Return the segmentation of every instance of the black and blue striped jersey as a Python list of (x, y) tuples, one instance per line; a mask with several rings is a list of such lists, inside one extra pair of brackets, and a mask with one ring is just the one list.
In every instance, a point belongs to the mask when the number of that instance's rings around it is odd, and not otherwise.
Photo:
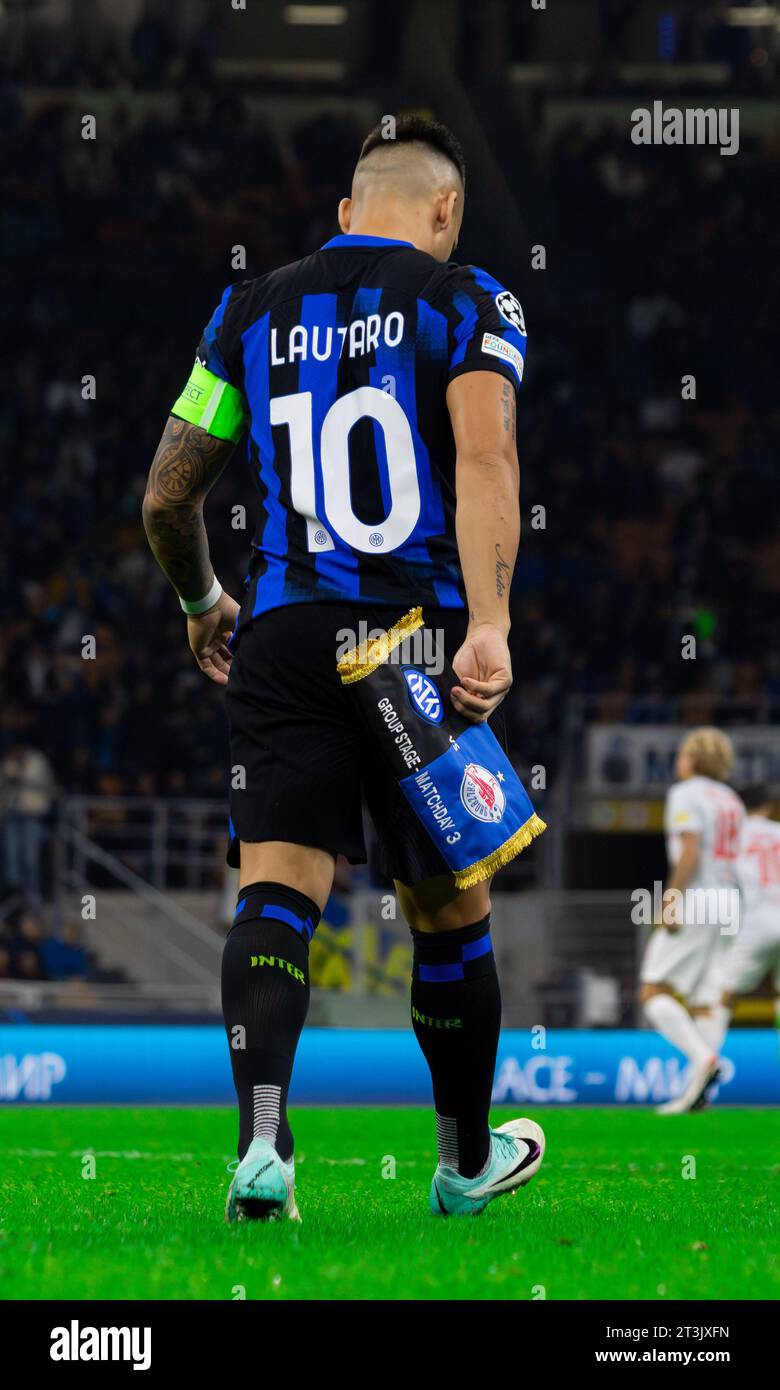
[(313, 601), (385, 603), (407, 608), (420, 603), (458, 609), (465, 603), (455, 532), (455, 446), (445, 395), (450, 380), (474, 369), (500, 372), (518, 389), (523, 372), (527, 336), (520, 303), (503, 286), (477, 267), (441, 263), (406, 242), (362, 235), (338, 235), (308, 257), (266, 275), (229, 286), (203, 334), (188, 395), (203, 402), (194, 415), (176, 405), (173, 411), (202, 424), (225, 418), (225, 390), (237, 404), (235, 423), (212, 431), (233, 439), (246, 428), (248, 459), (259, 497), (259, 511), (239, 626), (276, 607)]

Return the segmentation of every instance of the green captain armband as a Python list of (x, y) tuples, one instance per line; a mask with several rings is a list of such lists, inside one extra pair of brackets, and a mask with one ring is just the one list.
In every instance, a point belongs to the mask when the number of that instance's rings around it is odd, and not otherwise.
[(179, 397), (171, 408), (171, 414), (198, 426), (211, 435), (221, 439), (236, 442), (240, 439), (245, 427), (245, 419), (242, 395), (236, 388), (204, 367), (196, 360), (186, 385)]

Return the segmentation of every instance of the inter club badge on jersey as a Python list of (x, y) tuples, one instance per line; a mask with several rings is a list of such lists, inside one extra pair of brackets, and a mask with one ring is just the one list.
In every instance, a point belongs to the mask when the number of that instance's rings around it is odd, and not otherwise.
[[(449, 693), (458, 680), (442, 653), (436, 653), (435, 674), (428, 673), (434, 662), (420, 663), (405, 659), (413, 647), (412, 635), (424, 627), (423, 611), (417, 607), (382, 635), (353, 648), (337, 665), (340, 678), (350, 691), (383, 757), (393, 769), (403, 793), (463, 889), (485, 879), (523, 850), (546, 826), (536, 813), (518, 776), (488, 725), (469, 723), (452, 705)], [(427, 640), (419, 646), (428, 654), (434, 647)]]

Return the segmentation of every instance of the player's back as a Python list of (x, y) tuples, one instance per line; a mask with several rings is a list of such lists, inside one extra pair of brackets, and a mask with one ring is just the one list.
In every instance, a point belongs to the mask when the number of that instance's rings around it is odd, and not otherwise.
[(737, 794), (726, 784), (704, 776), (694, 776), (674, 784), (668, 793), (665, 811), (665, 825), (668, 857), (671, 863), (677, 862), (681, 851), (681, 835), (687, 831), (699, 835), (699, 855), (696, 869), (687, 887), (692, 890), (734, 885), (736, 881), (736, 864), (739, 836), (745, 815), (743, 803)]
[(770, 916), (780, 922), (780, 823), (763, 816), (749, 815), (745, 820), (739, 839), (737, 866), (737, 873), (743, 900), (743, 907), (748, 919), (755, 916)]
[(455, 449), (445, 396), (449, 382), (462, 372), (481, 368), (501, 373), (517, 387), (522, 377), (525, 330), (520, 304), (497, 282), (478, 268), (441, 263), (405, 242), (375, 237), (337, 236), (312, 255), (263, 277), (228, 288), (197, 349), (200, 364), (241, 391), (248, 430), (248, 457), (259, 495), (259, 514), (241, 624), (270, 608), (313, 600), (464, 607), (455, 529)]

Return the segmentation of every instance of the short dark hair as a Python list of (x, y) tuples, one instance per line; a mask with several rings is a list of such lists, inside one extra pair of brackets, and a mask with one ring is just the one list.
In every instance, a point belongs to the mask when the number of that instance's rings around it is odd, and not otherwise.
[(753, 811), (763, 806), (772, 805), (773, 799), (768, 785), (765, 781), (752, 784), (741, 789), (740, 794), (747, 811)]
[(393, 136), (388, 132), (385, 118), (373, 128), (364, 141), (359, 155), (358, 164), (375, 149), (406, 143), (419, 142), (427, 145), (449, 159), (457, 169), (465, 186), (465, 155), (460, 143), (447, 126), (436, 120), (420, 115), (404, 115), (396, 119)]

